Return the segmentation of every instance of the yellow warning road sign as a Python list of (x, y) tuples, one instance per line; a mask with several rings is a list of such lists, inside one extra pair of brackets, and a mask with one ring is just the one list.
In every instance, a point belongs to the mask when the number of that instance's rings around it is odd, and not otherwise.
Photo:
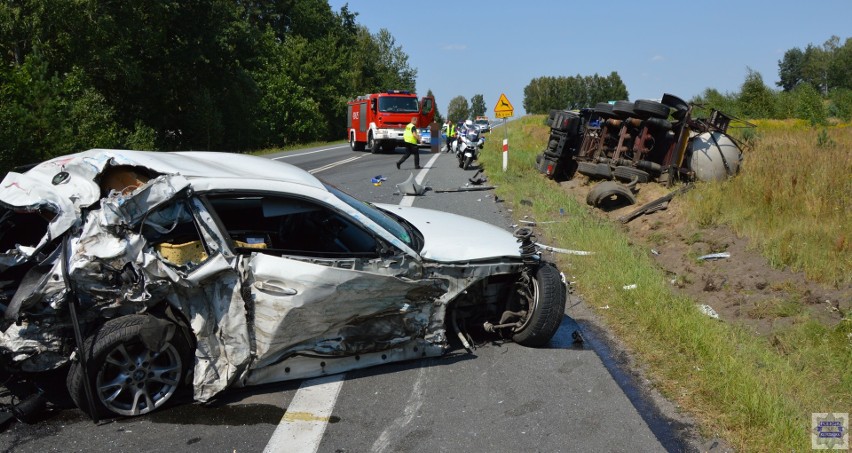
[(513, 116), (513, 112), (514, 108), (505, 95), (506, 94), (501, 93), (500, 97), (497, 102), (496, 106), (494, 107), (495, 117), (498, 118), (504, 118)]

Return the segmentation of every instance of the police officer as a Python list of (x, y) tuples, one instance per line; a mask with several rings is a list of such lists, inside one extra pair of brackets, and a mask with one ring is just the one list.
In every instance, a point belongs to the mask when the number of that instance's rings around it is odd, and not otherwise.
[(447, 148), (446, 152), (452, 152), (452, 142), (455, 140), (456, 130), (455, 124), (451, 121), (448, 120), (447, 125), (447, 137), (446, 142)]
[(417, 117), (412, 117), (410, 122), (405, 129), (403, 138), (405, 143), (405, 148), (406, 150), (404, 156), (396, 163), (396, 167), (400, 170), (400, 166), (409, 156), (414, 155), (415, 169), (421, 169), (419, 158), (419, 154), (418, 145), (420, 137), (416, 125)]

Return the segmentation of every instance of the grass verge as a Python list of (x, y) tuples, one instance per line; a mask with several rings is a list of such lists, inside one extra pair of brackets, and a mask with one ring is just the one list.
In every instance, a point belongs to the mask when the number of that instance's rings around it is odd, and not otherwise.
[[(560, 219), (564, 222), (541, 224), (535, 229), (540, 241), (559, 247), (594, 251), (592, 256), (556, 255), (554, 259), (577, 286), (585, 301), (591, 307), (610, 306), (607, 310), (595, 309), (646, 367), (655, 385), (699, 421), (704, 435), (723, 437), (740, 451), (806, 450), (810, 448), (810, 414), (814, 412), (849, 412), (852, 407), (852, 321), (849, 314), (837, 327), (827, 327), (806, 318), (768, 338), (757, 337), (742, 327), (718, 321), (701, 314), (695, 307), (696, 301), (676, 294), (663, 274), (645, 254), (633, 248), (623, 233), (563, 192), (559, 186), (538, 173), (534, 167), (535, 155), (545, 148), (548, 132), (543, 116), (532, 115), (508, 123), (509, 169), (503, 173), (501, 147), (505, 132), (501, 127), (493, 131), (480, 158), (499, 197), (504, 198), (517, 220), (527, 215), (541, 221)], [(767, 312), (779, 311), (794, 316), (804, 316), (780, 302), (777, 307), (768, 307)], [(636, 289), (624, 290), (623, 285), (636, 284)], [(690, 199), (703, 191), (700, 187)]]

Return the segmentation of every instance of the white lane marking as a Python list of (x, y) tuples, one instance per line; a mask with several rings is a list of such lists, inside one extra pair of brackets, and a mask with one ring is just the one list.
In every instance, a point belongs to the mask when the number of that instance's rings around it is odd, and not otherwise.
[(313, 174), (333, 168), (337, 166), (352, 162), (361, 158), (366, 155), (361, 155), (353, 157), (340, 161), (334, 162), (330, 164), (320, 167), (313, 169), (307, 171), (312, 174)]
[[(428, 170), (440, 156), (442, 153), (436, 153), (426, 164), (417, 175), (415, 178), (415, 182), (418, 184), (422, 184)], [(416, 196), (405, 195), (399, 204), (400, 205), (409, 207), (413, 205)]]
[(426, 368), (421, 364), (417, 377), (410, 395), (408, 399), (402, 416), (396, 418), (392, 424), (386, 428), (372, 446), (371, 452), (376, 453), (382, 453), (388, 450), (392, 442), (397, 441), (400, 437), (404, 437), (405, 433), (400, 433), (415, 417), (418, 413), (423, 403), (424, 395), (423, 383), (425, 379), (425, 372)]
[(345, 147), (348, 145), (344, 145), (340, 146), (333, 147), (316, 150), (300, 153), (289, 153), (279, 157), (271, 158), (271, 160), (285, 159), (285, 158), (302, 156), (331, 150), (340, 149)]
[(264, 450), (264, 453), (293, 452), (317, 452), (346, 374), (338, 374), (304, 381), (287, 408), (283, 417)]

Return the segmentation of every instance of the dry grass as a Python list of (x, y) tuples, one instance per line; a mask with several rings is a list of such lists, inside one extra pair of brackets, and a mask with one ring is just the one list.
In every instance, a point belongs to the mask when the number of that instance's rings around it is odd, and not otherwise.
[(721, 184), (705, 184), (689, 195), (692, 208), (689, 212), (691, 219), (701, 225), (729, 224), (739, 235), (747, 237), (775, 266), (804, 271), (809, 279), (835, 285), (852, 283), (852, 171), (852, 127), (820, 129), (806, 128), (797, 123), (790, 124), (774, 122), (765, 130), (759, 129), (753, 148), (746, 154), (740, 176)]
[[(548, 136), (543, 116), (529, 116), (509, 123), (509, 171), (502, 172), (500, 145), (504, 132), (495, 128), (481, 158), (498, 190), (518, 219), (526, 215), (539, 219), (551, 218), (564, 212), (564, 222), (540, 225), (537, 232), (550, 244), (569, 249), (593, 250), (596, 254), (586, 257), (556, 257), (560, 266), (576, 283), (585, 303), (591, 307), (609, 306), (597, 312), (649, 370), (655, 386), (698, 420), (705, 435), (725, 438), (739, 451), (794, 451), (810, 449), (810, 413), (852, 407), (852, 317), (848, 316), (835, 327), (827, 327), (805, 317), (796, 306), (782, 299), (756, 309), (754, 316), (796, 316), (798, 323), (767, 338), (757, 337), (744, 328), (714, 320), (697, 312), (694, 300), (675, 294), (665, 275), (614, 226), (598, 218), (534, 169), (535, 155), (543, 149)], [(849, 222), (849, 131), (831, 130), (830, 137), (840, 149), (814, 149), (819, 132), (780, 127), (758, 138), (758, 147), (747, 156), (741, 176), (718, 187), (704, 186), (690, 193), (690, 203), (702, 204), (699, 221), (732, 223), (754, 237), (771, 236), (762, 247), (779, 248), (777, 262), (800, 262), (820, 266), (837, 280), (849, 278), (847, 234)], [(628, 292), (621, 289), (625, 283), (638, 283), (637, 288)], [(783, 180), (785, 174), (796, 174), (796, 182)], [(809, 205), (804, 207), (788, 201), (791, 197)], [(830, 236), (830, 240), (818, 240), (818, 236)], [(830, 265), (819, 264), (828, 257)], [(838, 184), (846, 190), (837, 193)], [(828, 201), (823, 195), (834, 194)]]

